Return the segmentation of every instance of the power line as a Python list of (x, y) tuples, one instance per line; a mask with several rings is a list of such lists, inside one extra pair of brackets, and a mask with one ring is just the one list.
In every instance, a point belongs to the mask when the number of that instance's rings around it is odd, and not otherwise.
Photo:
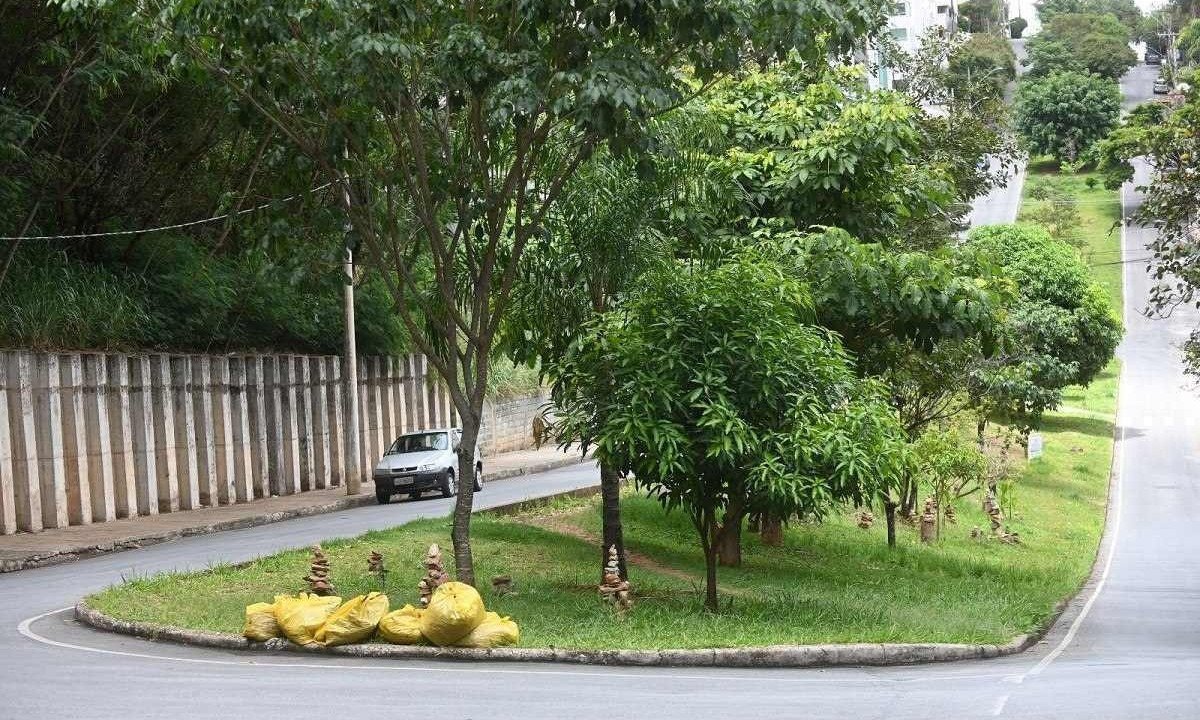
[(1153, 257), (1146, 257), (1144, 258), (1136, 258), (1127, 260), (1088, 264), (1090, 267), (1094, 267), (1127, 264), (1139, 262), (1145, 262), (1153, 260)]
[(0, 236), (0, 241), (47, 240), (88, 239), (94, 238), (128, 236), (180, 229), (197, 226), (259, 211), (281, 203), (289, 202), (332, 186), (334, 182), (329, 182), (311, 189), (304, 193), (300, 193), (280, 199), (272, 200), (257, 206), (230, 213), (226, 213), (203, 219), (181, 223), (142, 229), (59, 235), (21, 236)]

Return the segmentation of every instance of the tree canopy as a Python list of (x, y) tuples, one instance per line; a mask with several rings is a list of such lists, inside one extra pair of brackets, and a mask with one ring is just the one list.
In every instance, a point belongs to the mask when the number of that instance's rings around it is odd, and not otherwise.
[(1129, 46), (1131, 31), (1112, 14), (1062, 13), (1045, 22), (1041, 31), (1027, 42), (1028, 63), (1031, 67), (1030, 73), (1035, 76), (1043, 76), (1065, 71), (1091, 73), (1116, 81), (1137, 63), (1137, 55)]
[(1121, 22), (1131, 33), (1136, 31), (1143, 15), (1135, 0), (1039, 0), (1036, 4), (1038, 17), (1044, 25), (1052, 21), (1058, 16), (1066, 14), (1080, 14), (1111, 15)]
[(993, 86), (997, 93), (1002, 93), (1007, 83), (1016, 79), (1016, 56), (1010, 44), (1001, 37), (990, 34), (974, 34), (953, 49), (948, 58), (949, 73), (962, 85), (967, 85), (973, 81), (985, 82)]
[(706, 606), (715, 612), (717, 546), (728, 533), (739, 533), (746, 512), (763, 511), (786, 517), (796, 512), (819, 517), (836, 501), (867, 502), (894, 485), (905, 471), (907, 460), (903, 436), (878, 387), (854, 376), (849, 359), (834, 336), (812, 325), (812, 303), (805, 288), (768, 257), (748, 251), (712, 269), (674, 266), (646, 275), (642, 289), (616, 311), (595, 319), (556, 368), (555, 402), (562, 411), (560, 431), (628, 473), (669, 508), (685, 512), (697, 530), (708, 568)]
[(1098, 76), (1072, 72), (1057, 72), (1045, 77), (1029, 79), (1021, 84), (1017, 92), (1015, 104), (1015, 127), (1032, 153), (1049, 155), (1071, 162), (1084, 153), (1096, 142), (1104, 138), (1115, 125), (1119, 116), (1121, 99), (1120, 90), (1115, 82)]
[(962, 29), (972, 33), (1000, 33), (1004, 30), (1008, 12), (1005, 0), (966, 0), (958, 4), (959, 24)]
[(1112, 312), (1108, 294), (1091, 278), (1087, 267), (1073, 247), (1050, 236), (1042, 227), (1026, 225), (976, 227), (969, 235), (969, 245), (995, 259), (1017, 288), (1017, 299), (1008, 309), (1006, 349), (995, 361), (982, 365), (976, 376), (983, 402), (1008, 421), (1027, 427), (1034, 425), (1043, 412), (1056, 407), (1066, 386), (1088, 384), (1109, 364), (1122, 335), (1122, 325)]

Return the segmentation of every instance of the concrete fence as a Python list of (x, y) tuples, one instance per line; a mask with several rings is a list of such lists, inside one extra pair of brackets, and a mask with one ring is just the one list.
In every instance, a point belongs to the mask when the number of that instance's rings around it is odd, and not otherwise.
[[(366, 478), (388, 444), (402, 432), (457, 424), (449, 394), (421, 356), (363, 358), (358, 369), (361, 436), (360, 468), (347, 467), (346, 396), (341, 358), (287, 355), (210, 356), (194, 355), (56, 354), (0, 351), (0, 533), (6, 534), (237, 503), (272, 495), (284, 495), (341, 485), (348, 472)], [(521, 442), (512, 437), (519, 422), (507, 415), (497, 443), (510, 450)], [(527, 439), (532, 412), (523, 422)]]

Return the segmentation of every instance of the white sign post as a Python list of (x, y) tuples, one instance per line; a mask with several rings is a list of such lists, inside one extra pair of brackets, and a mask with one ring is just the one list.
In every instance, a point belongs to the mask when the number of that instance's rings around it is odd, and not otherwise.
[(1031, 460), (1040, 457), (1043, 452), (1044, 441), (1043, 436), (1039, 433), (1032, 433), (1028, 436), (1027, 449), (1027, 459)]

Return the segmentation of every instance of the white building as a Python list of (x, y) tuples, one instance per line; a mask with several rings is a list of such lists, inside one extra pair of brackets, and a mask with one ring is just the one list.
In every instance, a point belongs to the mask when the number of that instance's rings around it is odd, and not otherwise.
[[(892, 2), (890, 10), (888, 27), (892, 38), (903, 51), (911, 53), (918, 49), (921, 37), (932, 28), (941, 28), (950, 33), (957, 31), (957, 0), (907, 0), (903, 2)], [(873, 51), (869, 53), (874, 71), (868, 82), (872, 88), (892, 89), (897, 81), (902, 79), (894, 70), (883, 65), (878, 60), (878, 53)]]

